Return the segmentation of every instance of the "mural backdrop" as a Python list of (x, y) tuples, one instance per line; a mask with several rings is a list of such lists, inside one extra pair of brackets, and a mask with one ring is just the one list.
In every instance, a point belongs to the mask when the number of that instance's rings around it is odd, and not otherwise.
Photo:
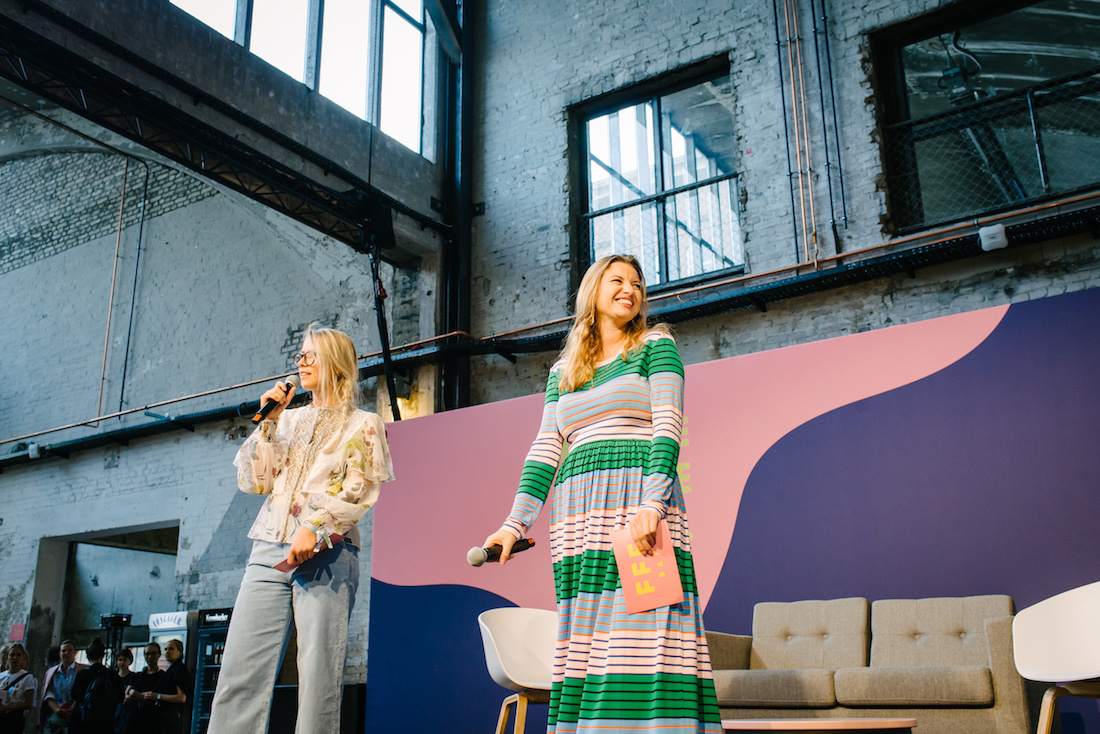
[[(1095, 446), (1100, 434), (1100, 293), (1097, 289), (687, 367), (684, 442), (679, 469), (687, 500), (707, 629), (748, 634), (755, 602), (864, 596), (869, 599), (1008, 593), (1020, 609), (1058, 592), (1100, 579), (1100, 491), (1100, 453)], [(392, 424), (389, 429), (397, 480), (387, 486), (374, 512), (367, 732), (491, 732), (505, 691), (487, 677), (476, 615), (497, 606), (555, 607), (545, 523), (532, 529), (537, 546), (508, 564), (471, 568), (464, 557), (501, 523), (510, 507), (524, 458), (539, 425), (541, 394)], [(1095, 711), (1079, 710), (1064, 731), (1100, 729)], [(533, 708), (528, 732), (545, 727), (545, 706)]]

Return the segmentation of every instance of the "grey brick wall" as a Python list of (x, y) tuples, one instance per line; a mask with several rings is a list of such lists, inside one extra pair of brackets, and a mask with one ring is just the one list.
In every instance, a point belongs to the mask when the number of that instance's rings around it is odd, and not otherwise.
[[(508, 2), (487, 0), (476, 19), (478, 49), (488, 49), (476, 91), (477, 148), (487, 151), (475, 168), (475, 201), (485, 201), (486, 213), (474, 221), (474, 333), (487, 334), (535, 324), (566, 315), (569, 286), (570, 178), (567, 131), (569, 107), (700, 60), (725, 55), (731, 70), (740, 185), (748, 195), (742, 218), (747, 273), (759, 273), (804, 261), (801, 233), (795, 238), (780, 87), (783, 82), (790, 116), (789, 68), (785, 54), (781, 78), (772, 3), (668, 2), (613, 0), (601, 3)], [(868, 283), (770, 306), (768, 313), (731, 313), (678, 327), (685, 359), (694, 362), (778, 347), (1096, 285), (1100, 280), (1094, 245), (1088, 237), (1031, 246), (919, 272), (914, 280), (903, 277)], [(834, 175), (834, 208), (843, 251), (886, 243), (886, 203), (868, 33), (952, 3), (935, 0), (840, 0), (828, 3), (828, 29), (837, 108), (836, 131), (830, 108), (824, 111)], [(800, 2), (799, 31), (802, 39), (819, 255), (827, 258), (838, 250), (831, 231), (817, 71), (809, 4)], [(493, 355), (476, 361), (472, 392), (476, 401), (489, 401), (542, 391), (551, 355), (526, 355), (514, 366)], [(843, 166), (849, 226), (843, 227), (836, 165)], [(835, 132), (842, 149), (832, 146)]]
[[(0, 210), (0, 306), (16, 328), (8, 354), (8, 373), (14, 376), (0, 407), (0, 440), (96, 417), (108, 318), (111, 328), (103, 387), (103, 414), (290, 371), (289, 355), (299, 348), (303, 327), (314, 319), (348, 331), (362, 354), (379, 348), (369, 264), (364, 256), (236, 194), (226, 192), (161, 160), (149, 160), (150, 184), (139, 254), (138, 236), (145, 168), (132, 162), (117, 261), (115, 255), (124, 158), (115, 154), (73, 149), (56, 128), (23, 117), (8, 121), (19, 135), (0, 138), (0, 192), (7, 205)], [(246, 534), (261, 500), (238, 492), (232, 458), (251, 426), (242, 420), (183, 431), (24, 465), (0, 475), (0, 562), (0, 626), (60, 617), (52, 607), (31, 609), (36, 580), (37, 546), (42, 538), (80, 539), (144, 526), (180, 523), (180, 541), (173, 571), (176, 606), (183, 610), (233, 605), (250, 547)], [(385, 284), (396, 303), (404, 339), (422, 339), (418, 276), (386, 269)], [(363, 583), (355, 611), (347, 672), (349, 683), (365, 680), (369, 584)], [(267, 387), (257, 385), (152, 409), (159, 415), (178, 415), (254, 400)], [(134, 414), (31, 439), (47, 444), (150, 420), (141, 409)], [(370, 517), (363, 522), (362, 576), (370, 578)], [(366, 384), (365, 406), (374, 407), (374, 384)], [(113, 270), (117, 274), (113, 304), (108, 311)], [(0, 453), (17, 449), (11, 442), (0, 444)]]

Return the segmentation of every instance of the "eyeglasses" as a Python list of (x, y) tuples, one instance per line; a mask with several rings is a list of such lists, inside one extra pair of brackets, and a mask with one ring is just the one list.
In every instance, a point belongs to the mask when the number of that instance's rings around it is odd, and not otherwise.
[(297, 366), (303, 366), (307, 367), (312, 366), (316, 363), (316, 354), (312, 351), (307, 351), (305, 352), (297, 352), (292, 357), (293, 363)]

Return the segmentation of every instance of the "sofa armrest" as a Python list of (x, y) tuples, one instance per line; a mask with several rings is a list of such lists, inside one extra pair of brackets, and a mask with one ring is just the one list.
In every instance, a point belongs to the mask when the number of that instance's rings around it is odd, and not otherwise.
[(747, 670), (749, 665), (752, 637), (711, 631), (706, 631), (712, 670)]
[(1012, 629), (1012, 616), (985, 619), (985, 625), (994, 692), (994, 703), (997, 714), (998, 726), (997, 731), (1025, 734), (1030, 730), (1030, 718), (1024, 681), (1015, 667), (1013, 650)]

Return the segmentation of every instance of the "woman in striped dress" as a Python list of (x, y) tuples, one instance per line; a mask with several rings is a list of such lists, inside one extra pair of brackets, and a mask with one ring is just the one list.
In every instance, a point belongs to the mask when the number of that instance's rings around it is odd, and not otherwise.
[[(595, 733), (609, 734), (721, 732), (692, 559), (684, 503), (676, 472), (682, 424), (683, 368), (676, 346), (666, 328), (646, 329), (646, 294), (641, 268), (632, 256), (609, 256), (591, 265), (578, 290), (576, 315), (561, 357), (549, 374), (541, 429), (526, 459), (513, 509), (501, 529), (484, 542), (502, 545), (501, 564), (508, 560), (512, 545), (526, 534), (551, 492), (551, 548), (559, 617), (558, 638), (548, 724), (549, 734)], [(683, 603), (628, 615), (609, 539), (610, 532), (628, 527), (639, 551), (649, 554), (659, 519), (667, 520), (686, 595)], [(564, 442), (569, 444), (569, 453), (561, 463)]]

